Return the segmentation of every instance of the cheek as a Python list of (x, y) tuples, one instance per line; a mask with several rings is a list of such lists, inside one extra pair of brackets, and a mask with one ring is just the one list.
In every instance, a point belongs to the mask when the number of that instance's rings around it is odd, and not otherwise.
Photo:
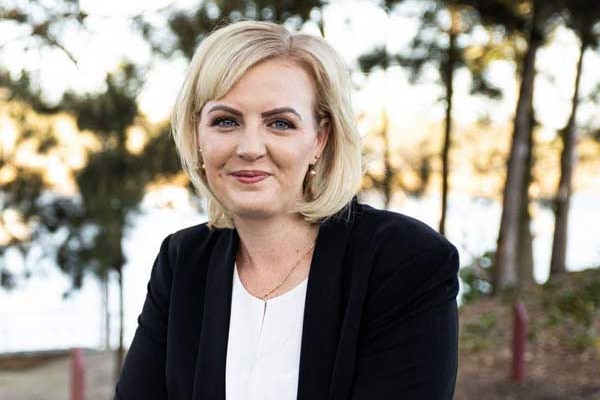
[(205, 164), (206, 164), (212, 168), (217, 168), (221, 166), (230, 158), (232, 153), (231, 146), (228, 146), (226, 142), (221, 140), (221, 141), (212, 140), (207, 143), (203, 149), (203, 155)]
[(308, 132), (303, 130), (296, 133), (297, 136), (293, 138), (285, 138), (282, 140), (273, 143), (273, 147), (274, 153), (280, 154), (282, 159), (293, 160), (297, 162), (302, 162), (309, 163), (315, 152), (315, 134), (309, 130)]
[(303, 182), (309, 167), (309, 164), (312, 159), (311, 152), (307, 151), (292, 151), (285, 154), (281, 153), (280, 161), (278, 167), (287, 181), (286, 184), (291, 187), (295, 187)]
[(223, 177), (222, 166), (224, 163), (222, 153), (219, 149), (211, 146), (204, 149), (203, 152), (204, 155), (203, 160), (205, 166), (204, 169), (204, 173), (209, 186), (214, 190), (218, 190), (217, 188), (221, 186), (221, 181)]
[(284, 171), (287, 176), (302, 179), (304, 176), (312, 159), (313, 152), (311, 147), (304, 144), (297, 143), (295, 146), (286, 146), (278, 151), (274, 151), (272, 158), (274, 162), (280, 170)]

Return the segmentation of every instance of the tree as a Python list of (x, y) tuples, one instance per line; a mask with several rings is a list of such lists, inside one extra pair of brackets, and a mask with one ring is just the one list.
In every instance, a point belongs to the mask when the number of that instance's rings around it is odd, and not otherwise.
[(37, 112), (18, 94), (29, 90), (30, 98), (36, 98), (35, 94), (29, 89), (31, 83), (28, 76), (24, 76), (14, 81), (7, 72), (0, 71), (0, 86), (7, 95), (0, 102), (1, 114), (17, 122), (14, 140), (10, 139), (9, 131), (3, 132), (0, 142), (0, 205), (3, 212), (0, 215), (0, 230), (5, 238), (0, 243), (0, 288), (11, 289), (17, 287), (20, 281), (31, 276), (32, 272), (26, 262), (24, 272), (19, 274), (7, 266), (6, 257), (9, 249), (17, 250), (23, 260), (27, 259), (33, 244), (37, 238), (33, 231), (38, 221), (38, 216), (43, 206), (39, 200), (49, 188), (44, 169), (29, 162), (22, 156), (32, 145), (37, 155), (46, 155), (58, 144), (52, 118), (48, 115)]
[(517, 285), (519, 288), (527, 286), (534, 282), (533, 237), (530, 226), (531, 222), (531, 215), (529, 207), (531, 200), (529, 193), (529, 189), (534, 179), (533, 172), (533, 168), (535, 163), (534, 154), (534, 131), (538, 123), (535, 118), (535, 113), (532, 106), (530, 109), (530, 128), (527, 137), (527, 151), (525, 165), (523, 172), (523, 189), (521, 192), (521, 202), (518, 225), (517, 258)]
[[(4, 89), (3, 109), (9, 113), (11, 118), (18, 121), (17, 136), (12, 152), (0, 147), (0, 170), (4, 170), (4, 179), (0, 180), (0, 202), (2, 209), (14, 211), (20, 224), (26, 227), (27, 234), (14, 235), (1, 214), (0, 225), (10, 237), (0, 247), (0, 287), (11, 288), (18, 284), (19, 277), (6, 268), (3, 257), (10, 248), (19, 250), (22, 256), (26, 257), (32, 245), (37, 239), (34, 227), (43, 208), (38, 201), (45, 192), (50, 189), (44, 178), (45, 171), (25, 165), (17, 161), (15, 157), (20, 147), (29, 141), (35, 141), (39, 154), (45, 154), (57, 144), (56, 137), (50, 119), (60, 110), (57, 105), (46, 102), (40, 89), (36, 87), (31, 74), (23, 70), (18, 78), (13, 77), (0, 63), (0, 88)], [(20, 43), (24, 51), (45, 46), (49, 46), (64, 53), (73, 63), (78, 63), (68, 48), (63, 45), (60, 37), (66, 26), (82, 26), (88, 15), (80, 9), (78, 1), (66, 0), (55, 0), (51, 3), (28, 2), (26, 8), (22, 3), (0, 4), (0, 25), (12, 27), (19, 35), (11, 41)], [(31, 271), (27, 270), (22, 278), (31, 277)], [(2, 42), (0, 48), (7, 43)]]
[[(237, 0), (229, 1), (214, 0), (210, 1), (198, 1), (197, 6), (183, 10), (170, 7), (163, 9), (162, 13), (167, 21), (166, 29), (150, 22), (141, 15), (135, 18), (135, 24), (149, 42), (156, 53), (166, 57), (171, 57), (178, 54), (182, 54), (190, 60), (196, 47), (211, 31), (222, 25), (244, 19), (262, 21), (267, 21), (290, 24), (293, 29), (299, 29), (304, 22), (312, 18), (318, 25), (322, 35), (324, 34), (323, 21), (321, 17), (320, 10), (326, 2), (322, 0), (294, 1), (261, 0), (257, 1)], [(165, 40), (164, 35), (166, 31), (170, 32), (174, 36), (169, 40)]]
[(61, 104), (75, 116), (80, 130), (91, 130), (96, 134), (100, 143), (100, 149), (89, 153), (86, 166), (76, 174), (76, 180), (81, 200), (75, 223), (69, 222), (71, 228), (69, 236), (60, 247), (58, 261), (62, 268), (75, 277), (75, 283), (80, 286), (82, 277), (87, 269), (92, 272), (105, 283), (110, 271), (114, 271), (118, 277), (119, 295), (119, 345), (117, 351), (115, 377), (119, 374), (124, 356), (123, 327), (123, 266), (127, 262), (121, 245), (131, 217), (136, 211), (145, 193), (146, 185), (159, 174), (174, 173), (179, 170), (178, 159), (172, 145), (168, 147), (163, 145), (164, 138), (153, 141), (139, 154), (132, 152), (127, 145), (128, 129), (135, 124), (138, 117), (137, 95), (142, 85), (142, 81), (139, 71), (133, 64), (125, 63), (120, 71), (108, 75), (106, 79), (106, 92), (92, 95), (66, 94)]
[[(409, 151), (395, 158), (390, 143), (390, 135), (389, 118), (387, 112), (382, 112), (381, 122), (383, 124), (371, 133), (364, 145), (365, 158), (371, 161), (375, 159), (374, 155), (378, 155), (381, 160), (381, 168), (367, 168), (363, 178), (362, 190), (374, 189), (383, 196), (383, 208), (388, 209), (394, 193), (399, 190), (412, 196), (418, 197), (423, 194), (429, 182), (431, 168), (430, 164), (431, 156), (428, 150), (424, 149), (426, 140), (419, 146), (420, 151)], [(416, 177), (409, 182), (405, 178), (409, 175)]]
[(26, 6), (22, 3), (0, 4), (0, 24), (4, 23), (16, 25), (22, 33), (17, 39), (23, 44), (26, 49), (33, 47), (50, 46), (61, 50), (73, 63), (77, 64), (76, 58), (68, 48), (64, 45), (62, 40), (63, 30), (68, 27), (74, 25), (82, 27), (87, 15), (81, 8), (78, 0), (52, 0), (43, 2), (27, 2)]
[[(518, 266), (519, 226), (523, 205), (523, 193), (526, 189), (525, 181), (530, 143), (529, 137), (532, 129), (531, 116), (535, 74), (535, 63), (537, 52), (543, 42), (547, 32), (559, 10), (558, 2), (546, 2), (534, 0), (530, 2), (518, 1), (511, 2), (514, 11), (513, 15), (507, 14), (506, 24), (512, 26), (519, 26), (514, 22), (524, 18), (528, 21), (528, 26), (524, 32), (526, 36), (527, 49), (520, 68), (520, 87), (515, 116), (510, 153), (507, 165), (507, 175), (504, 189), (502, 213), (493, 273), (493, 282), (494, 294), (503, 289), (518, 286)], [(521, 10), (526, 10), (525, 15), (520, 15)], [(488, 2), (481, 2), (488, 6)]]
[(572, 189), (572, 180), (576, 159), (575, 151), (578, 137), (577, 130), (577, 117), (580, 100), (580, 83), (583, 70), (584, 56), (588, 48), (598, 44), (600, 36), (594, 28), (600, 21), (600, 4), (593, 0), (569, 0), (566, 6), (569, 12), (568, 23), (580, 39), (579, 57), (576, 65), (574, 87), (570, 116), (564, 129), (559, 133), (563, 146), (561, 157), (561, 165), (560, 178), (554, 202), (555, 222), (550, 269), (550, 277), (566, 272), (566, 259), (568, 223), (568, 219)]
[[(421, 76), (426, 65), (434, 64), (439, 73), (439, 80), (444, 89), (443, 99), (445, 107), (443, 142), (440, 154), (442, 168), (441, 207), (439, 227), (439, 232), (445, 235), (448, 204), (448, 196), (450, 189), (450, 153), (453, 137), (453, 111), (454, 81), (455, 71), (461, 67), (470, 66), (465, 54), (465, 46), (459, 46), (458, 41), (459, 36), (468, 34), (474, 25), (471, 21), (477, 20), (473, 7), (465, 7), (469, 2), (457, 0), (431, 0), (427, 2), (419, 2), (418, 7), (422, 9), (421, 22), (417, 33), (411, 42), (409, 54), (389, 54), (386, 47), (382, 46), (360, 57), (359, 63), (362, 70), (368, 72), (377, 67), (381, 67), (385, 69), (389, 66), (397, 63), (409, 69), (411, 82), (415, 83)], [(484, 93), (492, 97), (498, 97), (501, 93), (485, 79), (483, 73), (484, 68), (476, 69), (469, 68), (474, 75), (472, 92)], [(385, 1), (386, 10), (396, 9), (404, 0)]]
[[(31, 139), (37, 139), (40, 152), (46, 151), (56, 144), (51, 125), (35, 125), (28, 121), (33, 118), (24, 113), (39, 115), (25, 106), (18, 108), (17, 104), (26, 103), (51, 115), (59, 112), (72, 115), (80, 129), (93, 132), (98, 141), (98, 150), (89, 153), (87, 163), (80, 171), (74, 171), (77, 195), (73, 197), (56, 196), (45, 183), (43, 171), (28, 169), (15, 161), (14, 152), (0, 151), (0, 168), (14, 169), (14, 178), (1, 183), (3, 209), (11, 208), (17, 211), (23, 224), (29, 221), (27, 235), (15, 236), (0, 248), (2, 254), (9, 248), (17, 248), (25, 254), (36, 240), (59, 232), (67, 235), (56, 248), (46, 247), (44, 257), (55, 260), (60, 269), (71, 277), (73, 290), (81, 289), (86, 274), (93, 273), (104, 286), (105, 315), (107, 319), (107, 285), (110, 271), (114, 271), (119, 278), (120, 298), (120, 339), (116, 357), (118, 371), (123, 357), (123, 325), (122, 268), (126, 261), (121, 246), (124, 233), (145, 192), (146, 185), (161, 175), (169, 176), (180, 172), (179, 160), (172, 142), (168, 140), (170, 126), (164, 125), (150, 138), (141, 152), (132, 152), (127, 146), (128, 129), (134, 125), (144, 125), (138, 114), (137, 94), (142, 84), (139, 70), (131, 64), (124, 64), (121, 71), (107, 76), (105, 93), (83, 95), (67, 92), (59, 104), (48, 105), (37, 90), (33, 88), (26, 74), (14, 81), (7, 75), (0, 75), (0, 83), (8, 90), (11, 109), (21, 131), (17, 136), (15, 147)], [(0, 268), (3, 286), (14, 286), (16, 280), (2, 264)], [(149, 132), (153, 132), (149, 126), (143, 126)]]

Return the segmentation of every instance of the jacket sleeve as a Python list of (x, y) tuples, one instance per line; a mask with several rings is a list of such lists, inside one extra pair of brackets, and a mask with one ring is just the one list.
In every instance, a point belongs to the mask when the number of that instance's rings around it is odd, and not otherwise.
[(163, 241), (152, 268), (145, 301), (141, 313), (138, 318), (138, 325), (132, 342), (127, 354), (115, 391), (115, 400), (164, 400), (168, 398), (166, 390), (165, 371), (167, 323), (172, 276), (168, 253), (170, 234)]
[(456, 299), (458, 291), (458, 254), (454, 246), (446, 242), (420, 251), (406, 260), (393, 262), (388, 258), (379, 262), (393, 267), (368, 295), (365, 305), (361, 337), (357, 351), (357, 360), (351, 400), (401, 399), (406, 400), (452, 400), (454, 391), (458, 364), (458, 319)]

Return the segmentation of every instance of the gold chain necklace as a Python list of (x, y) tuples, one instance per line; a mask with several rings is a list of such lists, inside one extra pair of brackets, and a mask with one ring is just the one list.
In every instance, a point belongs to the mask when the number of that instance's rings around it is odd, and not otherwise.
[(261, 296), (260, 296), (262, 300), (266, 301), (266, 298), (272, 293), (283, 285), (286, 281), (293, 271), (300, 263), (311, 251), (314, 247), (314, 242), (313, 242), (306, 252), (302, 255), (302, 256), (294, 265), (283, 279), (278, 285)]

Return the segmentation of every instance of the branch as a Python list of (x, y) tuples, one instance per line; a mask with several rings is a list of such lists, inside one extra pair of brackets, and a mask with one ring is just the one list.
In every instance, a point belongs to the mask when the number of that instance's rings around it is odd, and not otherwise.
[(49, 44), (58, 48), (74, 63), (77, 68), (78, 66), (78, 62), (72, 53), (68, 50), (60, 43), (55, 39), (50, 36), (51, 35), (45, 34), (47, 35), (40, 35), (40, 37), (49, 43)]

